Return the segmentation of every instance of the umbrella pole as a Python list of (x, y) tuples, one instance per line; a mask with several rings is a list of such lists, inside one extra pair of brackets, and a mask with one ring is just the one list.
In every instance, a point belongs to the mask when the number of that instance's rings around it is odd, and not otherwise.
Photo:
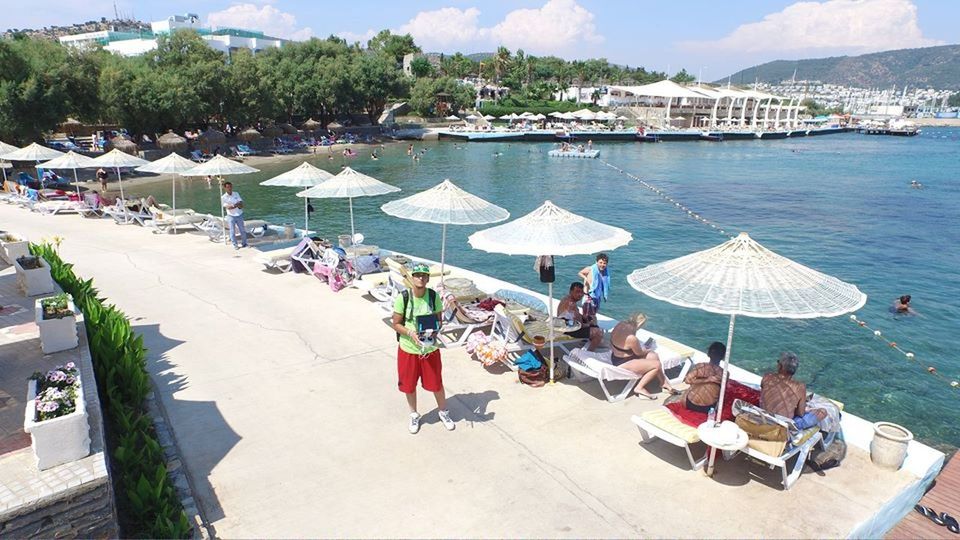
[(80, 195), (79, 184), (77, 173), (77, 169), (75, 168), (73, 169), (75, 180), (75, 185), (78, 197), (79, 199)]
[(352, 246), (354, 235), (355, 237), (354, 217), (352, 205), (352, 197), (348, 198), (349, 204), (350, 216), (351, 232), (351, 236), (350, 243)]
[(551, 281), (548, 285), (548, 318), (550, 347), (550, 380), (551, 384), (554, 383), (555, 362), (554, 355), (554, 334), (553, 299), (553, 284)]
[(447, 225), (445, 222), (442, 226), (442, 231), (441, 254), (441, 274), (440, 279), (441, 285), (442, 287), (444, 283), (445, 267), (445, 247), (446, 229)]
[[(723, 408), (726, 386), (729, 374), (729, 361), (732, 348), (732, 344), (735, 322), (735, 315), (731, 314), (728, 330), (727, 343), (724, 361), (723, 375), (721, 381), (719, 398), (716, 410), (715, 425), (719, 424)], [(707, 469), (705, 470), (707, 476), (712, 476), (714, 472), (714, 466), (716, 454), (716, 449), (710, 446), (710, 452)]]
[(223, 190), (223, 183), (222, 179), (218, 179), (218, 187), (220, 195), (220, 208), (221, 220), (222, 236), (224, 240), (224, 244), (227, 245), (228, 241), (226, 229), (226, 225), (224, 212), (225, 212), (222, 200)]
[(117, 176), (118, 176), (119, 187), (121, 195), (121, 200), (125, 200), (122, 183), (121, 173), (120, 172), (120, 168), (116, 167)]
[(0, 160), (0, 171), (2, 171), (4, 183), (6, 183), (8, 179), (5, 170), (6, 170), (2, 165), (6, 162), (2, 160)]
[(307, 230), (309, 230), (308, 226), (309, 220), (309, 214), (308, 216), (309, 208), (309, 198), (304, 197), (305, 202), (305, 206), (304, 213), (305, 221), (304, 236), (308, 236)]

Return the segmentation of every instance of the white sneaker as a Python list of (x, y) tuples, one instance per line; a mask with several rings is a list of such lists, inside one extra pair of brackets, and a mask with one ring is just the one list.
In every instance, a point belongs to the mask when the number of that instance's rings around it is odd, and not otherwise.
[(417, 413), (411, 413), (409, 417), (409, 426), (408, 426), (410, 434), (417, 434), (419, 430), (420, 426), (420, 415)]
[(444, 410), (440, 410), (438, 413), (440, 420), (446, 429), (450, 431), (454, 430), (456, 426), (454, 422), (450, 417), (449, 411)]

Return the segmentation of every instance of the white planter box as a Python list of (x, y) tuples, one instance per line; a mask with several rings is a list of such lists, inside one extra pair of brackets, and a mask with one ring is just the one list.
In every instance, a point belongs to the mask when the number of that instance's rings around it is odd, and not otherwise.
[(42, 299), (37, 299), (35, 303), (35, 321), (39, 329), (41, 347), (44, 354), (49, 354), (74, 348), (78, 346), (78, 339), (76, 309), (72, 299), (68, 300), (68, 307), (73, 314), (59, 319), (43, 319)]
[(37, 382), (30, 379), (28, 388), (27, 405), (25, 414), (24, 431), (31, 434), (33, 452), (37, 460), (38, 469), (43, 470), (86, 457), (89, 453), (90, 447), (89, 424), (81, 385), (77, 393), (77, 406), (74, 412), (58, 418), (36, 422), (36, 404)]
[(29, 242), (14, 235), (6, 232), (6, 235), (17, 239), (7, 240), (0, 237), (0, 255), (8, 264), (13, 264), (16, 258), (26, 255), (29, 255)]
[(41, 259), (41, 267), (34, 269), (25, 269), (14, 259), (13, 263), (15, 267), (17, 276), (17, 283), (22, 292), (27, 296), (34, 296), (42, 294), (54, 293), (54, 283), (50, 274), (50, 269), (46, 262)]

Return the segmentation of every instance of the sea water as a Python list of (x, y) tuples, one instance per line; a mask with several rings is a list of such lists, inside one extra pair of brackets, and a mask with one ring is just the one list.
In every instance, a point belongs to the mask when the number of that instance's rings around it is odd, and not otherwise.
[[(632, 243), (609, 253), (613, 289), (601, 312), (618, 319), (638, 310), (648, 314), (648, 328), (700, 349), (726, 339), (729, 317), (659, 302), (632, 289), (625, 279), (632, 270), (718, 245), (742, 230), (779, 255), (856, 285), (870, 298), (856, 316), (916, 357), (911, 361), (845, 315), (827, 319), (793, 320), (737, 318), (731, 361), (757, 374), (772, 370), (781, 351), (793, 351), (801, 357), (798, 377), (816, 392), (844, 401), (847, 411), (869, 419), (892, 421), (909, 427), (920, 440), (948, 451), (960, 445), (960, 390), (926, 372), (931, 365), (950, 380), (960, 379), (960, 277), (960, 128), (927, 128), (920, 136), (907, 138), (847, 134), (769, 141), (633, 143), (595, 143), (602, 160), (573, 160), (548, 157), (549, 143), (414, 142), (415, 152), (425, 151), (418, 162), (406, 155), (407, 142), (379, 149), (380, 160), (371, 160), (369, 147), (358, 146), (359, 156), (349, 159), (323, 149), (303, 158), (336, 174), (344, 164), (402, 189), (399, 194), (353, 199), (356, 227), (370, 243), (439, 261), (440, 226), (392, 218), (379, 210), (383, 203), (427, 189), (447, 178), (468, 191), (506, 208), (516, 219), (549, 200), (575, 213), (631, 231)], [(258, 183), (300, 164), (300, 160), (260, 166), (260, 173), (229, 178), (245, 200), (247, 217), (303, 225), (303, 200), (294, 196), (296, 188), (260, 187)], [(533, 257), (496, 255), (471, 249), (466, 237), (483, 227), (448, 226), (446, 261), (546, 293), (533, 269)], [(310, 227), (329, 239), (350, 231), (347, 200), (313, 200)], [(200, 179), (178, 180), (177, 206), (217, 213), (217, 188)], [(561, 297), (580, 269), (594, 261), (591, 255), (558, 258), (556, 295)], [(725, 231), (727, 236), (695, 219), (603, 161), (647, 181)], [(889, 308), (900, 294), (912, 294), (916, 316), (897, 316)], [(169, 204), (169, 183), (127, 190), (137, 195), (152, 194)], [(923, 183), (923, 189), (910, 188), (911, 179)]]

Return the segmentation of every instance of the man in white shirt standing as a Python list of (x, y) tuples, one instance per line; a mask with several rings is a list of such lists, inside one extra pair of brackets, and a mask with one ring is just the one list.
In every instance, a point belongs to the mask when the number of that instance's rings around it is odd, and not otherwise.
[[(221, 197), (222, 205), (226, 212), (230, 238), (235, 249), (239, 249), (242, 247), (247, 247), (247, 239), (243, 219), (243, 201), (239, 194), (234, 192), (231, 182), (225, 182), (223, 185), (225, 192)], [(240, 245), (237, 244), (237, 233), (240, 237)]]

